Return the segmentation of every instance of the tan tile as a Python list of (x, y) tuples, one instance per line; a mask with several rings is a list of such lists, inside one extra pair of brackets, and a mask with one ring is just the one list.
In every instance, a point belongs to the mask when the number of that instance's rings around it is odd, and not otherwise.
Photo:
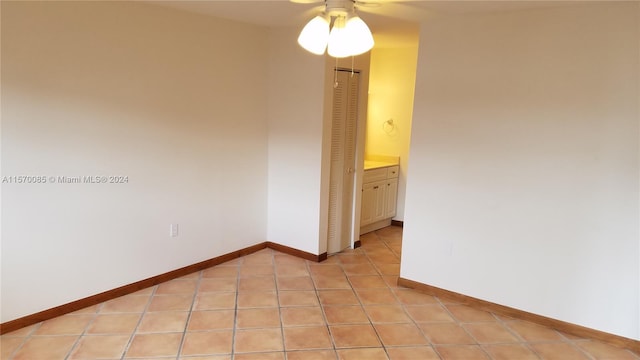
[(202, 278), (208, 278), (227, 277), (236, 278), (238, 275), (238, 266), (225, 266), (219, 265), (206, 269), (202, 271)]
[(617, 347), (607, 344), (596, 341), (580, 341), (575, 344), (591, 355), (595, 358), (599, 360), (605, 360), (614, 359), (619, 360), (636, 359), (636, 357), (628, 350)]
[(278, 307), (278, 300), (277, 295), (275, 291), (265, 291), (249, 292), (247, 291), (238, 293), (237, 298), (237, 304), (238, 308), (270, 307)]
[(242, 261), (242, 265), (266, 265), (273, 264), (273, 254), (270, 252), (264, 252), (260, 253), (256, 253), (249, 255), (243, 257)]
[(281, 309), (282, 325), (285, 326), (303, 326), (324, 325), (326, 324), (320, 307), (318, 305), (313, 307), (290, 307)]
[(490, 345), (484, 346), (485, 351), (490, 355), (493, 360), (511, 360), (515, 359), (522, 360), (535, 360), (539, 359), (537, 355), (524, 345), (516, 344), (506, 344), (502, 345)]
[(439, 360), (440, 358), (435, 351), (431, 347), (427, 346), (420, 346), (418, 347), (393, 347), (387, 348), (387, 353), (390, 360), (418, 360), (416, 359), (425, 360)]
[(506, 326), (512, 330), (525, 340), (525, 341), (534, 342), (562, 341), (563, 339), (561, 335), (553, 329), (542, 326), (525, 321), (510, 321), (506, 323)]
[(289, 264), (306, 264), (307, 260), (294, 256), (277, 252), (275, 254), (274, 252), (273, 260), (276, 265)]
[(285, 341), (285, 347), (287, 351), (294, 350), (331, 349), (332, 345), (326, 326), (318, 326), (314, 327), (288, 327), (283, 329)]
[(186, 311), (190, 310), (193, 300), (193, 295), (159, 295), (152, 297), (148, 310), (152, 312), (157, 311)]
[(394, 239), (402, 237), (403, 229), (401, 226), (395, 226), (391, 226), (383, 227), (383, 228), (376, 230), (376, 234), (380, 237), (383, 238), (390, 238)]
[(131, 334), (135, 329), (141, 317), (141, 314), (135, 313), (123, 313), (119, 314), (101, 314), (96, 316), (87, 329), (87, 334)]
[(240, 277), (246, 277), (267, 276), (271, 276), (275, 274), (275, 270), (273, 265), (242, 265), (240, 268)]
[(95, 305), (86, 307), (82, 309), (69, 313), (70, 315), (89, 314), (95, 314), (99, 309), (101, 305), (102, 304), (97, 304)]
[(589, 358), (574, 346), (568, 343), (536, 343), (530, 345), (533, 350), (544, 360), (584, 360)]
[(337, 353), (333, 350), (313, 350), (311, 351), (290, 351), (286, 352), (287, 360), (337, 360)]
[(280, 291), (278, 294), (279, 298), (279, 302), (280, 306), (284, 307), (299, 306), (315, 306), (319, 304), (317, 295), (315, 291)]
[(308, 276), (310, 275), (306, 265), (303, 263), (298, 263), (296, 264), (276, 264), (276, 273), (278, 277), (297, 277)]
[(238, 280), (234, 277), (215, 277), (213, 278), (205, 278), (201, 279), (198, 289), (198, 293), (209, 292), (220, 292), (237, 291), (237, 282)]
[(129, 295), (121, 297), (105, 302), (99, 310), (100, 313), (110, 313), (131, 312), (135, 312), (140, 313), (144, 311), (149, 301), (149, 296), (137, 296)]
[(583, 338), (579, 336), (572, 334), (561, 332), (559, 331), (560, 334), (565, 338), (569, 340), (582, 340)]
[(360, 303), (352, 289), (347, 289), (345, 290), (321, 290), (317, 292), (321, 303), (324, 305), (359, 305)]
[(360, 254), (337, 254), (338, 260), (339, 260), (341, 264), (348, 264), (365, 263), (369, 263), (369, 259), (367, 257)]
[(326, 320), (328, 324), (346, 324), (369, 323), (369, 320), (367, 316), (361, 306), (351, 306), (334, 305), (330, 306), (324, 306), (323, 309), (325, 314)]
[(180, 312), (170, 311), (165, 312), (151, 312), (145, 313), (140, 324), (139, 325), (137, 331), (138, 333), (159, 332), (184, 332), (189, 313), (181, 311)]
[(348, 278), (354, 289), (356, 289), (387, 288), (387, 286), (382, 277), (378, 275), (365, 275), (363, 276), (349, 276)]
[(45, 321), (35, 330), (34, 335), (76, 335), (82, 334), (94, 317), (94, 315), (84, 314), (86, 315), (66, 315), (58, 317)]
[(461, 322), (475, 322), (496, 321), (496, 319), (491, 313), (473, 308), (465, 305), (446, 305), (447, 309), (451, 312), (456, 319)]
[(194, 294), (197, 284), (197, 280), (190, 280), (172, 280), (158, 285), (155, 295), (180, 294)]
[(154, 356), (177, 356), (182, 337), (182, 333), (166, 333), (164, 334), (139, 334), (135, 335), (126, 354), (127, 358), (145, 357)]
[(383, 348), (364, 348), (360, 349), (345, 349), (337, 350), (339, 360), (388, 360), (386, 353)]
[(75, 347), (71, 355), (68, 359), (70, 360), (83, 359), (89, 360), (104, 359), (117, 359), (121, 358), (130, 338), (130, 335), (98, 335), (96, 336), (83, 336)]
[(187, 328), (188, 331), (220, 330), (223, 329), (232, 329), (234, 326), (235, 310), (214, 310), (212, 311), (192, 311)]
[(241, 309), (237, 310), (237, 328), (259, 328), (280, 327), (280, 313), (278, 308), (253, 308), (249, 309)]
[(232, 349), (233, 337), (233, 330), (224, 330), (222, 331), (190, 332), (185, 333), (184, 343), (182, 348), (181, 355), (185, 356), (194, 355), (205, 355), (230, 354)]
[(193, 309), (196, 310), (210, 310), (231, 309), (235, 308), (236, 300), (236, 292), (205, 292), (203, 293), (199, 293), (196, 297)]
[(276, 279), (278, 290), (313, 290), (314, 286), (312, 280), (310, 276), (294, 277), (282, 277), (278, 276)]
[(453, 322), (454, 320), (449, 314), (443, 306), (437, 305), (417, 305), (415, 306), (406, 306), (404, 307), (406, 311), (413, 320), (417, 322)]
[(512, 333), (499, 323), (495, 322), (488, 322), (486, 323), (474, 323), (464, 324), (463, 326), (467, 331), (471, 335), (481, 344), (513, 343), (520, 341), (512, 334)]
[(197, 271), (190, 273), (177, 278), (174, 280), (189, 280), (198, 279), (200, 276), (201, 271)]
[[(193, 356), (181, 357), (178, 359), (183, 360), (232, 360), (231, 355), (210, 355), (208, 356)], [(167, 360), (174, 360), (171, 358), (167, 358)]]
[(330, 326), (330, 332), (335, 344), (336, 348), (376, 347), (380, 347), (381, 344), (375, 331), (372, 325), (368, 324), (361, 325), (338, 325)]
[(363, 305), (382, 304), (398, 304), (397, 300), (393, 293), (387, 288), (382, 289), (357, 289), (356, 293), (360, 300)]
[(394, 305), (367, 305), (363, 307), (365, 311), (373, 323), (407, 323), (411, 321), (410, 319), (404, 311), (402, 306)]
[(428, 343), (417, 326), (411, 323), (412, 324), (374, 324), (375, 328), (385, 346), (395, 346), (418, 345), (427, 345)]
[(439, 303), (437, 299), (433, 296), (419, 292), (415, 290), (409, 289), (395, 289), (394, 292), (399, 301), (403, 304), (410, 305), (438, 305)]
[(326, 264), (320, 264), (318, 265), (309, 265), (309, 271), (314, 277), (319, 276), (336, 277), (341, 277), (345, 275), (343, 270), (341, 266), (336, 264), (324, 265)]
[[(340, 265), (340, 260), (339, 262), (338, 256), (334, 255), (329, 255), (328, 258), (320, 263), (322, 265)], [(318, 263), (314, 262), (309, 262), (308, 260), (308, 265), (318, 265)]]
[(238, 288), (238, 292), (247, 291), (269, 291), (276, 290), (274, 276), (263, 276), (261, 277), (240, 278)]
[(12, 353), (21, 346), (25, 339), (24, 337), (6, 337), (4, 334), (0, 339), (0, 359), (8, 359)]
[(35, 329), (41, 325), (41, 322), (36, 324), (24, 327), (8, 333), (3, 334), (1, 338), (12, 337), (23, 337), (31, 335), (34, 331)]
[(419, 323), (419, 327), (432, 344), (436, 344), (440, 345), (447, 344), (476, 344), (476, 342), (459, 324), (452, 322), (445, 322), (443, 323)]
[(151, 286), (139, 290), (128, 295), (135, 296), (149, 296), (153, 294), (157, 287), (158, 286)]
[(380, 274), (385, 275), (399, 275), (400, 271), (400, 264), (393, 263), (391, 264), (377, 264), (376, 266), (380, 273)]
[(453, 346), (439, 346), (435, 349), (443, 360), (490, 360), (489, 356), (477, 345), (455, 345)]
[(353, 264), (345, 264), (341, 266), (347, 276), (362, 275), (379, 275), (376, 269), (369, 263), (357, 263)]
[(234, 354), (234, 360), (285, 360), (285, 352), (268, 352), (266, 353), (250, 353)]
[(390, 250), (388, 254), (377, 254), (369, 255), (369, 258), (376, 266), (380, 266), (382, 264), (399, 264), (399, 260), (398, 256), (393, 253)]
[(440, 302), (442, 304), (447, 306), (450, 305), (463, 305), (465, 304), (458, 299), (450, 298), (452, 297), (440, 296), (441, 297), (436, 296)]
[(339, 276), (314, 276), (313, 280), (317, 289), (350, 289), (351, 286), (347, 279), (344, 275)]
[(402, 288), (397, 284), (398, 280), (398, 276), (392, 275), (383, 275), (382, 277), (385, 282), (389, 288), (396, 289)]
[(27, 340), (17, 352), (15, 352), (12, 360), (43, 360), (64, 359), (71, 349), (77, 340), (79, 336), (32, 336)]
[(237, 330), (235, 337), (235, 353), (254, 352), (283, 351), (283, 346), (282, 333), (280, 328), (275, 328), (273, 329), (253, 329)]

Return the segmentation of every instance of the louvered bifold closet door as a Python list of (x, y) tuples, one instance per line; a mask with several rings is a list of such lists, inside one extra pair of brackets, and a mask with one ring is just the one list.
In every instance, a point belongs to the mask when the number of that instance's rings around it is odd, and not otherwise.
[(355, 152), (358, 100), (358, 73), (339, 71), (337, 73), (338, 86), (334, 88), (333, 97), (331, 143), (331, 156), (328, 227), (328, 253), (334, 253), (349, 247), (351, 243), (355, 166)]

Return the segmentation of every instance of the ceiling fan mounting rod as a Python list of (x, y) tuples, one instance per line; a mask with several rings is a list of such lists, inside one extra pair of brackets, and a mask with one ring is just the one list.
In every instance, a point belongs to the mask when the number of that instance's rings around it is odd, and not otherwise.
[(326, 14), (329, 16), (346, 16), (353, 13), (354, 9), (355, 1), (351, 0), (325, 0), (326, 8)]

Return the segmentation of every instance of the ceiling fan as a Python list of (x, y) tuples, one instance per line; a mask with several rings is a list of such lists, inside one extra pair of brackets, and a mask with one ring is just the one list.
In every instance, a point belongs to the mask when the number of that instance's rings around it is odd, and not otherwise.
[[(307, 23), (298, 37), (298, 42), (305, 50), (321, 56), (327, 50), (329, 55), (338, 58), (359, 55), (368, 51), (373, 47), (374, 41), (370, 30), (366, 24), (355, 12), (362, 7), (378, 7), (380, 3), (360, 0), (290, 0), (291, 2), (304, 4), (321, 3), (325, 4), (311, 11), (322, 12)], [(330, 27), (333, 19), (333, 28)]]

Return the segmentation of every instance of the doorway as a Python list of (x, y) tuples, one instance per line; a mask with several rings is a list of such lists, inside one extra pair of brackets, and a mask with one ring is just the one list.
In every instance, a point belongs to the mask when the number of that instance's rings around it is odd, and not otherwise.
[(356, 144), (358, 115), (360, 75), (359, 71), (335, 69), (335, 83), (333, 89), (333, 96), (331, 122), (330, 175), (329, 190), (328, 219), (328, 245), (327, 250), (329, 254), (336, 253), (351, 246), (351, 241), (353, 237), (353, 223), (355, 199), (354, 192), (356, 168)]

